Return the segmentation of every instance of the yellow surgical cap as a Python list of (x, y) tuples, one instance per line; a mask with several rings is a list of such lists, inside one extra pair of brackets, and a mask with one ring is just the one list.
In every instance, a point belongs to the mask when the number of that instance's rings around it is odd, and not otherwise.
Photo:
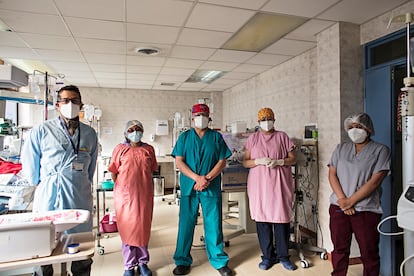
[(271, 118), (274, 122), (275, 120), (274, 114), (271, 108), (261, 108), (258, 112), (258, 121), (262, 121), (262, 120)]

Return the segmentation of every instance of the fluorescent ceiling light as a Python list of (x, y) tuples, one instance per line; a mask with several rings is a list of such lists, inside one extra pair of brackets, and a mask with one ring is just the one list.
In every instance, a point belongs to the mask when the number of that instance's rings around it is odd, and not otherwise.
[(301, 17), (262, 13), (256, 13), (242, 28), (223, 45), (222, 49), (245, 51), (259, 52), (275, 42), (307, 21), (309, 19)]
[(212, 70), (197, 70), (184, 82), (195, 83), (199, 82), (206, 83), (211, 83), (215, 80), (219, 78), (225, 74), (226, 73), (222, 71)]

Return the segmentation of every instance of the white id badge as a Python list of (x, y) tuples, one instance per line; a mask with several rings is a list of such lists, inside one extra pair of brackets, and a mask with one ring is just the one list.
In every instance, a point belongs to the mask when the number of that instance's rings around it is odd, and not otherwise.
[(77, 171), (83, 171), (83, 167), (84, 167), (83, 163), (75, 162), (73, 162), (72, 165), (72, 170)]

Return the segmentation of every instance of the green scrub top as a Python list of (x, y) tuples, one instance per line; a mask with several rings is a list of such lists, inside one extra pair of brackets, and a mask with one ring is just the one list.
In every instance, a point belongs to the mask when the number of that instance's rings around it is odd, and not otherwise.
[[(199, 137), (193, 128), (180, 135), (171, 155), (175, 157), (179, 156), (183, 157), (184, 161), (192, 171), (199, 175), (207, 175), (220, 160), (224, 160), (231, 156), (231, 152), (224, 140), (219, 132), (209, 129), (208, 129), (201, 139)], [(195, 195), (196, 191), (192, 188), (196, 182), (192, 179), (181, 173), (180, 176), (180, 190), (182, 196), (186, 196)], [(206, 196), (217, 197), (221, 197), (221, 175), (220, 175), (213, 179), (207, 189), (203, 190), (201, 193)]]

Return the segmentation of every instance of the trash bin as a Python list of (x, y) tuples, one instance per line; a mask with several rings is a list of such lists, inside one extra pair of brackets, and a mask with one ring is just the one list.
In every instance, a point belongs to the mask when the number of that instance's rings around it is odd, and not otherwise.
[(160, 177), (162, 176), (158, 177), (154, 177), (153, 179), (154, 185), (154, 196), (162, 196), (164, 195), (164, 191), (165, 181), (164, 177)]

